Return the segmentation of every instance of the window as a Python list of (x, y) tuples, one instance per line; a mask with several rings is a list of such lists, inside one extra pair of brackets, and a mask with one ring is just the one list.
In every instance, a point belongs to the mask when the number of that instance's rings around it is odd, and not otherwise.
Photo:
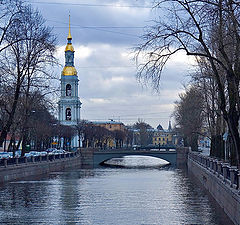
[(66, 120), (70, 121), (71, 119), (71, 109), (70, 108), (66, 108)]
[(71, 96), (71, 86), (72, 85), (68, 84), (66, 86), (66, 96)]

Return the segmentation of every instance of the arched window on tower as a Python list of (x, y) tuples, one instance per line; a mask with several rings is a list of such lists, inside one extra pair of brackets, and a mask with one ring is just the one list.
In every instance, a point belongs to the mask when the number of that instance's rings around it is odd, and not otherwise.
[(66, 86), (66, 96), (71, 96), (71, 86), (72, 85), (68, 84)]
[(70, 121), (71, 119), (71, 109), (70, 108), (66, 108), (66, 120)]

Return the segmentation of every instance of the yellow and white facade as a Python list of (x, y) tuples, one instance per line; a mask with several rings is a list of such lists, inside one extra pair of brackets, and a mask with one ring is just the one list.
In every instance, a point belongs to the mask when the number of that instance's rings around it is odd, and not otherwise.
[(153, 137), (153, 144), (156, 145), (164, 146), (165, 145), (173, 144), (173, 133), (168, 131), (161, 130), (159, 131), (155, 131)]

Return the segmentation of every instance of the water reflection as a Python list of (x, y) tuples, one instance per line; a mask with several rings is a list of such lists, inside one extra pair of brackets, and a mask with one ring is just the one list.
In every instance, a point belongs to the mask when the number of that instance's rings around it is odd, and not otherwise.
[(9, 183), (0, 188), (0, 223), (11, 224), (77, 224), (83, 225), (90, 224), (122, 224), (126, 225), (153, 224), (173, 225), (186, 224), (230, 225), (232, 224), (221, 209), (212, 199), (194, 180), (190, 179), (186, 171), (170, 167), (141, 169), (113, 168), (104, 167), (91, 170), (85, 170), (79, 169), (56, 173), (53, 173), (43, 178), (22, 181)]
[(171, 164), (165, 160), (154, 157), (148, 156), (136, 156), (132, 155), (134, 156), (126, 156), (119, 158), (114, 158), (104, 162), (104, 165), (117, 167), (134, 168), (143, 168), (156, 167), (160, 167), (165, 166)]

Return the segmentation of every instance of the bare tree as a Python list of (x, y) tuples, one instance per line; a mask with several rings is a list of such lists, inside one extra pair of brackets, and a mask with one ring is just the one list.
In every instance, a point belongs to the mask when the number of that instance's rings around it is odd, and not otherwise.
[(22, 11), (23, 1), (19, 0), (2, 0), (0, 3), (0, 52), (8, 48), (13, 44), (22, 40), (21, 37), (18, 38), (14, 40), (11, 41), (13, 42), (8, 42), (6, 41), (6, 37), (11, 29), (11, 26), (17, 21), (20, 14), (22, 14)]
[(152, 144), (152, 141), (153, 133), (148, 130), (152, 129), (152, 127), (148, 124), (143, 121), (144, 120), (139, 119), (138, 120), (133, 126), (133, 128), (139, 130), (139, 141), (141, 146), (146, 146), (148, 144)]
[(134, 133), (131, 127), (132, 126), (126, 126), (126, 131), (125, 129), (126, 135), (126, 145), (127, 147), (131, 147), (133, 145), (133, 141)]
[(80, 143), (81, 139), (84, 140), (85, 136), (84, 138), (84, 134), (87, 124), (90, 123), (86, 120), (80, 120), (76, 126), (77, 134), (78, 132), (79, 142), (79, 146), (80, 148)]
[(196, 73), (192, 73), (191, 76), (192, 77), (191, 84), (195, 85), (201, 91), (203, 99), (204, 99), (203, 104), (203, 116), (205, 121), (204, 128), (207, 129), (208, 136), (211, 140), (211, 144), (210, 155), (224, 159), (225, 157), (224, 144), (222, 136), (226, 131), (226, 123), (223, 118), (223, 115), (219, 107), (220, 103), (218, 90), (217, 87), (216, 82), (213, 75), (211, 74), (212, 72), (208, 61), (201, 58), (198, 62), (198, 70)]
[[(6, 41), (5, 41), (10, 47), (4, 50), (1, 55), (0, 73), (5, 75), (5, 82), (13, 89), (13, 101), (10, 107), (6, 121), (3, 125), (0, 137), (0, 146), (1, 146), (5, 138), (13, 123), (16, 110), (20, 95), (24, 95), (25, 101), (25, 105), (23, 114), (26, 116), (22, 119), (26, 122), (30, 114), (31, 106), (29, 99), (30, 93), (36, 90), (43, 90), (43, 88), (47, 88), (45, 82), (49, 82), (50, 78), (47, 68), (49, 64), (53, 64), (55, 61), (53, 54), (55, 50), (55, 38), (49, 27), (45, 26), (45, 22), (39, 12), (35, 10), (29, 5), (21, 5), (21, 11), (15, 16), (15, 20), (11, 24), (5, 37)], [(25, 129), (22, 133), (26, 133)], [(15, 40), (21, 40), (16, 42)], [(26, 125), (22, 126), (26, 128)]]
[(183, 135), (184, 141), (184, 145), (187, 146), (191, 146), (192, 150), (198, 151), (198, 136), (201, 135), (202, 131), (203, 123), (203, 114), (202, 116), (203, 108), (203, 101), (202, 94), (199, 89), (195, 86), (189, 87), (191, 88), (186, 89), (185, 93), (179, 95), (180, 99), (180, 101), (176, 102), (175, 105), (175, 109), (174, 114), (177, 127), (178, 125), (180, 130), (180, 131)]
[[(36, 150), (40, 150), (45, 149), (51, 146), (52, 138), (55, 136), (57, 136), (55, 128), (58, 123), (55, 117), (51, 114), (52, 108), (48, 100), (44, 95), (39, 92), (34, 92), (29, 95), (29, 101), (31, 104), (31, 110), (29, 113), (27, 121), (23, 119), (21, 120), (22, 124), (20, 127), (21, 129), (20, 137), (23, 143), (22, 147), (26, 149), (26, 144), (29, 146), (31, 142), (35, 146), (31, 146)], [(23, 104), (23, 110), (26, 108)], [(25, 97), (22, 101), (25, 102)], [(24, 113), (22, 117), (25, 117)]]
[(107, 128), (100, 126), (95, 126), (94, 129), (94, 139), (95, 147), (106, 148), (107, 143), (110, 138), (112, 138), (112, 132), (107, 129)]
[[(167, 20), (156, 20), (154, 26), (152, 26), (144, 37), (145, 42), (137, 50), (137, 56), (144, 55), (146, 61), (139, 68), (138, 77), (148, 80), (152, 80), (155, 88), (158, 88), (162, 71), (169, 58), (179, 51), (184, 51), (188, 56), (201, 57), (208, 60), (212, 73), (214, 79), (216, 83), (219, 96), (219, 107), (228, 126), (230, 132), (233, 139), (238, 165), (240, 168), (240, 138), (238, 129), (240, 110), (239, 85), (240, 57), (240, 36), (239, 32), (240, 22), (240, 6), (239, 2), (231, 0), (202, 0), (198, 1), (184, 0), (163, 0), (157, 2), (155, 7), (162, 13)], [(164, 11), (164, 7), (168, 9)]]
[(126, 137), (126, 132), (121, 130), (114, 130), (113, 133), (114, 139), (115, 137), (116, 148), (122, 148), (123, 146), (124, 141)]

